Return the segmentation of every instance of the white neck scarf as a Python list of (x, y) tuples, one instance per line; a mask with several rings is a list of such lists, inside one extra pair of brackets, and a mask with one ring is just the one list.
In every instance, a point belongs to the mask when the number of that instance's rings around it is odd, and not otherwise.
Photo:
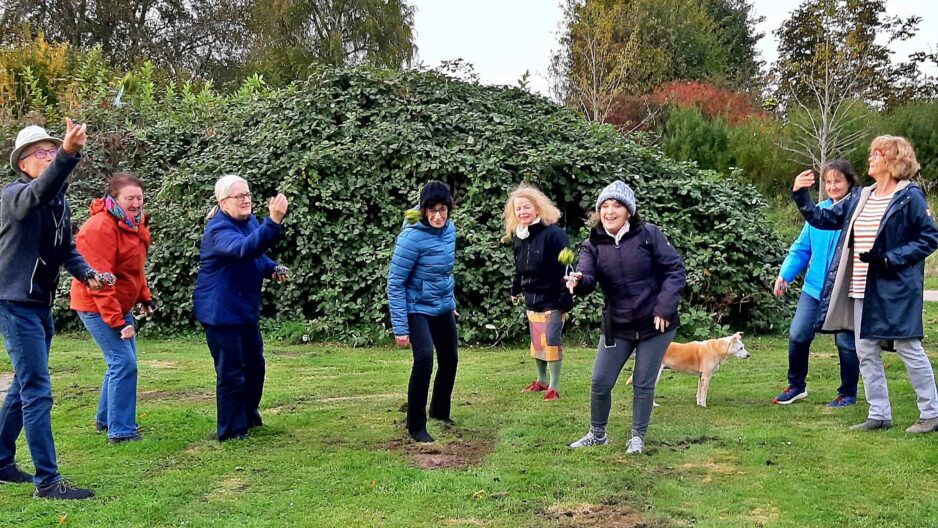
[(616, 245), (619, 245), (621, 238), (630, 230), (630, 225), (627, 220), (624, 225), (619, 231), (618, 233), (614, 234), (610, 232), (604, 228), (604, 230), (609, 236), (613, 237)]
[[(516, 228), (516, 236), (520, 239), (524, 240), (530, 236), (529, 226), (524, 226), (520, 224)], [(540, 218), (536, 218), (530, 225), (536, 224), (540, 222)]]

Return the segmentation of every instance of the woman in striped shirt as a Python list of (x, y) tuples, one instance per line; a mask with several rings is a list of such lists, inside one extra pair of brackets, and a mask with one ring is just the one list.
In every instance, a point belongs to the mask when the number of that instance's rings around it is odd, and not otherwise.
[(816, 323), (824, 333), (853, 329), (866, 397), (870, 407), (867, 421), (850, 427), (854, 430), (886, 429), (892, 426), (892, 416), (880, 347), (893, 345), (904, 364), (912, 386), (916, 393), (919, 412), (919, 420), (905, 431), (912, 433), (925, 433), (938, 430), (938, 392), (932, 367), (921, 343), (923, 335), (922, 313), (925, 258), (938, 248), (938, 233), (923, 191), (909, 179), (920, 171), (914, 152), (906, 138), (882, 135), (873, 140), (870, 149), (868, 173), (875, 183), (871, 186), (852, 192), (850, 197), (827, 209), (816, 209), (809, 192), (815, 178), (809, 170), (799, 174), (793, 186), (793, 198), (808, 223), (820, 229), (843, 229), (837, 250), (829, 270)]

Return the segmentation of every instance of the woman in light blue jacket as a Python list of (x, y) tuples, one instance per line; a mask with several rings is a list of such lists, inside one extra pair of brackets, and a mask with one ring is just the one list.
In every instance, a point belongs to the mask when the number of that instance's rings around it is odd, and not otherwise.
[(421, 192), (417, 214), (405, 220), (404, 226), (396, 241), (387, 279), (387, 293), (396, 345), (403, 347), (411, 346), (413, 353), (413, 365), (409, 384), (406, 426), (411, 437), (418, 442), (434, 442), (426, 429), (426, 415), (427, 397), (433, 365), (433, 351), (435, 347), (439, 364), (429, 411), (430, 418), (450, 423), (451, 396), (454, 384), (458, 359), (454, 291), (455, 282), (452, 273), (454, 267), (456, 230), (449, 216), (454, 204), (448, 187), (440, 181), (429, 181)]
[[(840, 232), (820, 230), (805, 223), (799, 236), (792, 245), (775, 282), (774, 292), (777, 297), (783, 295), (789, 283), (807, 267), (802, 292), (789, 332), (789, 354), (788, 387), (774, 399), (773, 403), (786, 405), (807, 397), (806, 383), (810, 346), (816, 334), (815, 324), (829, 266), (837, 248)], [(859, 364), (853, 332), (840, 332), (834, 335), (839, 356), (841, 381), (837, 397), (826, 405), (830, 407), (842, 407), (855, 404), (859, 374)], [(847, 196), (852, 188), (858, 184), (858, 179), (850, 163), (844, 160), (835, 160), (826, 164), (822, 171), (825, 189), (829, 198), (817, 205), (822, 209), (830, 207)]]

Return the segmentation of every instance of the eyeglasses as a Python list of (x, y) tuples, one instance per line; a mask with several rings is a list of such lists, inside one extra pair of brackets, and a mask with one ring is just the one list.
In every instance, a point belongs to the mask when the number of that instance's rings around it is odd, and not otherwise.
[(876, 159), (876, 158), (884, 156), (883, 152), (878, 149), (874, 149), (870, 154), (868, 158), (870, 160)]
[(428, 217), (432, 217), (437, 215), (441, 217), (446, 217), (448, 214), (448, 208), (444, 206), (445, 207), (436, 208), (427, 210)]
[(29, 157), (29, 156), (33, 156), (37, 159), (41, 160), (46, 158), (53, 159), (57, 153), (57, 149), (38, 149), (32, 152), (21, 157), (20, 159), (25, 159)]
[(247, 192), (249, 193), (244, 193), (236, 195), (226, 197), (225, 199), (233, 199), (239, 202), (241, 202), (250, 201), (252, 196), (251, 193)]

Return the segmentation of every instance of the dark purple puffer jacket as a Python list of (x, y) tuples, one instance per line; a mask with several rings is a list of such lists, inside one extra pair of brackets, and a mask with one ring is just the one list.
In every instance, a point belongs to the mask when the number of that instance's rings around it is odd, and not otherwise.
[(574, 291), (578, 295), (585, 295), (593, 291), (598, 283), (604, 294), (603, 331), (607, 338), (645, 339), (660, 333), (654, 326), (654, 317), (658, 316), (670, 322), (669, 330), (679, 327), (678, 307), (685, 282), (685, 271), (682, 259), (656, 225), (637, 221), (618, 243), (599, 225), (591, 231), (589, 238), (581, 244), (578, 269), (583, 275)]

